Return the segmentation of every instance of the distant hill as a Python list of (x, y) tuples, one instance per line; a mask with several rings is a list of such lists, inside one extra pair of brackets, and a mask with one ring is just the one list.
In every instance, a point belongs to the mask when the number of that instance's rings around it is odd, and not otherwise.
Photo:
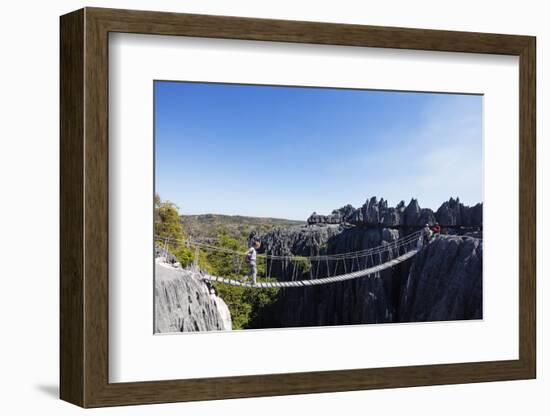
[(289, 220), (285, 219), (256, 217), (223, 215), (219, 214), (203, 214), (199, 215), (180, 215), (185, 234), (192, 238), (198, 238), (202, 239), (215, 238), (220, 234), (224, 232), (233, 237), (241, 241), (246, 241), (251, 231), (257, 231), (260, 233), (268, 232), (276, 228), (283, 228), (298, 225), (305, 225), (306, 221)]

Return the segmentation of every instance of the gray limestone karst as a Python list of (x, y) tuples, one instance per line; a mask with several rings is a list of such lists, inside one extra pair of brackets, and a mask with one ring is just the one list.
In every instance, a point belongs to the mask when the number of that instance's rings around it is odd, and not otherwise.
[(466, 206), (460, 202), (459, 198), (450, 198), (449, 201), (444, 202), (436, 212), (436, 217), (438, 221), (442, 226), (453, 227), (457, 226), (474, 227), (481, 227), (482, 223), (482, 204), (479, 203), (472, 207)]
[[(462, 235), (441, 235), (427, 245), (414, 257), (391, 268), (369, 277), (324, 285), (295, 288), (281, 289), (277, 305), (269, 322), (272, 327), (334, 325), (432, 320), (477, 319), (481, 317), (482, 251), (481, 203), (469, 208), (455, 199), (445, 202), (436, 213), (427, 208), (421, 208), (417, 200), (413, 198), (407, 206), (403, 200), (395, 207), (390, 207), (384, 199), (369, 198), (361, 208), (356, 209), (349, 205), (333, 211), (329, 221), (324, 221), (322, 216), (310, 217), (308, 225), (274, 230), (261, 234), (253, 234), (262, 241), (261, 252), (270, 254), (304, 256), (349, 253), (390, 243), (422, 227), (427, 223), (431, 225), (438, 221), (447, 228), (443, 232)], [(311, 262), (310, 268), (298, 269), (284, 259), (267, 264), (272, 274), (282, 281), (325, 277), (335, 272), (322, 262)], [(339, 266), (349, 269), (353, 266), (348, 262)], [(460, 231), (460, 227), (471, 227)]]
[[(477, 319), (482, 318), (482, 240), (463, 236), (439, 236), (423, 247), (418, 254), (411, 259), (369, 277), (317, 286), (281, 289), (277, 307), (273, 309), (273, 317), (264, 319), (272, 327), (292, 327), (426, 321)], [(364, 247), (376, 244), (377, 236), (362, 238), (355, 232), (348, 231), (339, 235), (333, 246), (339, 249)], [(290, 273), (283, 279), (292, 280)], [(385, 229), (384, 233), (397, 231)], [(394, 234), (384, 236), (392, 238)]]
[(452, 236), (442, 236), (435, 239), (415, 256), (402, 289), (399, 307), (400, 313), (400, 321), (407, 322), (450, 320), (482, 319), (482, 258), (483, 244), (482, 240), (470, 237)]
[(224, 301), (214, 293), (209, 285), (200, 279), (200, 271), (192, 268), (183, 269), (178, 266), (165, 261), (164, 256), (156, 258), (155, 265), (155, 333), (186, 332), (221, 330), (231, 330), (231, 318), (229, 310)]
[(355, 208), (351, 205), (347, 205), (341, 208), (333, 210), (331, 214), (324, 215), (314, 212), (307, 220), (308, 225), (323, 224), (345, 224), (370, 227), (377, 226), (383, 227), (406, 228), (422, 227), (426, 224), (432, 225), (438, 222), (443, 226), (450, 227), (481, 227), (483, 206), (479, 203), (472, 207), (467, 206), (461, 203), (458, 198), (451, 198), (440, 206), (436, 212), (429, 208), (422, 208), (416, 199), (412, 198), (407, 206), (403, 200), (394, 207), (389, 206), (387, 200), (370, 197), (360, 208)]
[(320, 223), (316, 225), (300, 226), (296, 226), (284, 228), (278, 228), (267, 233), (262, 234), (252, 233), (249, 239), (258, 238), (262, 241), (262, 252), (281, 256), (284, 255), (296, 254), (306, 256), (317, 255), (323, 252), (330, 238), (339, 234), (345, 229), (345, 226), (338, 224), (332, 224)]

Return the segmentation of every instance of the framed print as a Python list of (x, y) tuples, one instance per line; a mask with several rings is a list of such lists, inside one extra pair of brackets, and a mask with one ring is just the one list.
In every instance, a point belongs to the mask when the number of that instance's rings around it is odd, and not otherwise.
[(535, 290), (535, 37), (90, 8), (61, 16), (61, 306), (61, 399), (85, 407), (92, 407), (523, 379), (536, 377)]

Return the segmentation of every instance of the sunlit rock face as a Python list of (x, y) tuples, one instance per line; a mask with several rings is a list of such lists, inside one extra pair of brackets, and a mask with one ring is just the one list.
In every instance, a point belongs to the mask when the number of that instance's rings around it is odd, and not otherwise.
[(176, 264), (166, 262), (164, 257), (158, 257), (155, 263), (155, 332), (160, 333), (208, 331), (219, 330), (231, 330), (231, 317), (227, 306), (224, 301), (215, 294), (209, 285), (200, 279), (200, 271), (191, 268), (183, 269)]

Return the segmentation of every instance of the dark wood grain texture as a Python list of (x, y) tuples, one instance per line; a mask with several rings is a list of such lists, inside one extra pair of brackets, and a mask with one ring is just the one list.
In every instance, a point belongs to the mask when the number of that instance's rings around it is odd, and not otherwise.
[(519, 106), (520, 126), (519, 137), (520, 135), (519, 152), (520, 159), (519, 214), (520, 221), (519, 228), (520, 239), (519, 250), (519, 295), (520, 315), (519, 319), (520, 353), (520, 358), (532, 378), (536, 378), (536, 41), (533, 37), (528, 45), (523, 49), (520, 55), (520, 101)]
[[(535, 378), (536, 372), (535, 288), (536, 201), (535, 184), (535, 37), (352, 25), (138, 11), (86, 8), (61, 17), (61, 291), (60, 317), (61, 323), (61, 398), (77, 405), (89, 407), (327, 392)], [(317, 372), (127, 383), (108, 383), (108, 38), (108, 32), (119, 32), (356, 46), (515, 55), (520, 57), (520, 268), (519, 272), (520, 314), (520, 339), (518, 360)]]
[(83, 311), (84, 299), (84, 273), (83, 269), (84, 249), (83, 207), (84, 193), (83, 175), (84, 171), (83, 143), (84, 135), (84, 77), (84, 12), (80, 10), (61, 19), (60, 26), (60, 145), (60, 319), (60, 398), (79, 405), (84, 405), (83, 379), (85, 372), (83, 356), (84, 344), (84, 315)]

